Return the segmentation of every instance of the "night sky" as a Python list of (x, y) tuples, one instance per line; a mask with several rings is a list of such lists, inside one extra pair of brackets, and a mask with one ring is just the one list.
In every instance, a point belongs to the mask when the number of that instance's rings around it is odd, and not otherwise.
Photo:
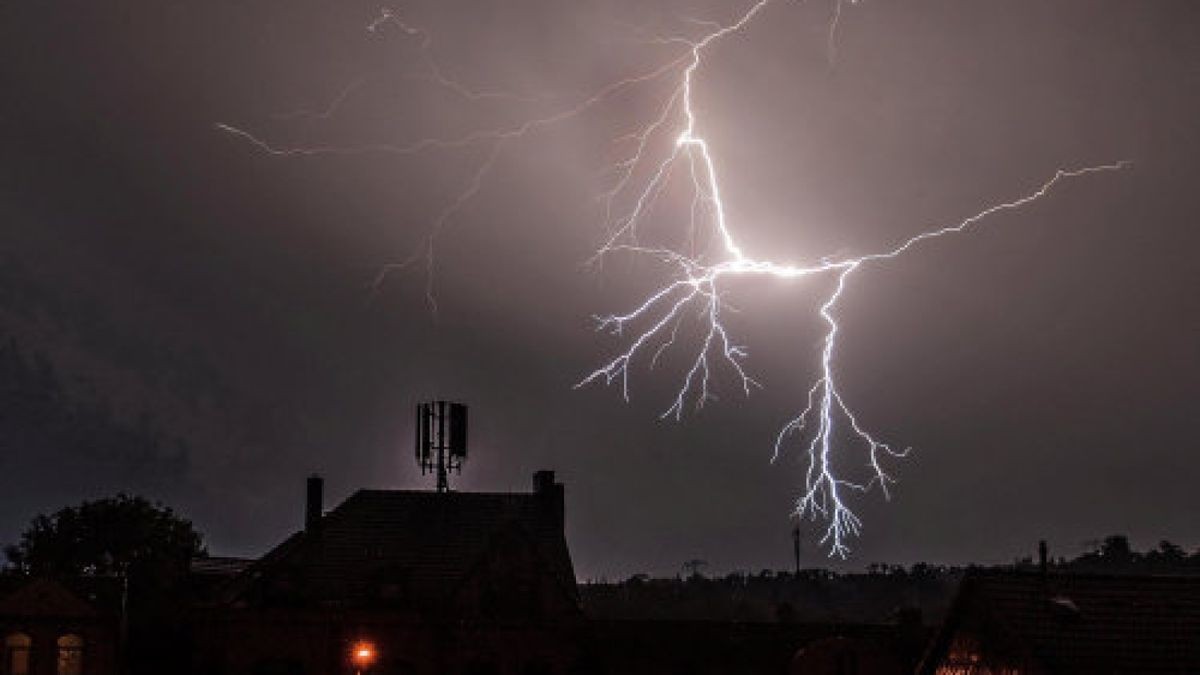
[[(12, 0), (0, 4), (0, 330), (28, 352), (44, 352), (76, 402), (109, 407), (116, 419), (177, 440), (150, 454), (49, 447), (8, 431), (0, 448), (0, 542), (13, 540), (34, 513), (125, 489), (164, 500), (194, 520), (215, 554), (258, 555), (301, 525), (305, 475), (324, 474), (330, 507), (358, 488), (430, 488), (411, 457), (413, 404), (445, 396), (471, 405), (471, 455), (457, 486), (467, 490), (528, 490), (533, 470), (554, 468), (566, 486), (568, 539), (580, 578), (677, 572), (686, 559), (706, 559), (713, 571), (791, 566), (791, 511), (805, 468), (797, 452), (770, 463), (774, 434), (799, 409), (816, 370), (822, 327), (815, 311), (831, 279), (735, 283), (731, 325), (762, 388), (746, 398), (726, 371), (714, 384), (718, 399), (678, 421), (659, 421), (682, 377), (677, 363), (634, 369), (630, 404), (612, 387), (571, 388), (624, 344), (596, 330), (593, 315), (626, 310), (662, 281), (667, 270), (647, 260), (611, 259), (599, 270), (585, 264), (604, 236), (600, 195), (617, 137), (645, 121), (669, 90), (669, 80), (632, 88), (582, 115), (505, 144), (479, 190), (439, 235), (432, 275), (437, 312), (426, 302), (427, 270), (418, 264), (371, 286), (382, 265), (406, 259), (488, 150), (481, 145), (401, 156), (381, 152), (276, 158), (214, 126), (229, 123), (280, 145), (404, 144), (546, 115), (614, 81), (671, 59), (680, 47), (646, 44), (656, 34), (696, 34), (696, 19), (731, 22), (747, 3), (517, 0), (406, 3), (392, 9), (433, 37), (430, 52), (448, 76), (477, 89), (512, 91), (530, 100), (465, 99), (425, 79), (419, 40), (389, 24), (368, 32), (379, 3), (338, 0), (79, 2)], [(831, 4), (777, 1), (752, 26), (714, 46), (696, 76), (695, 105), (721, 171), (725, 199), (746, 248), (788, 261), (871, 251), (1033, 190), (1058, 169), (1129, 160), (1134, 168), (1066, 181), (1041, 201), (857, 274), (843, 299), (837, 365), (844, 393), (870, 429), (913, 452), (891, 469), (898, 482), (888, 503), (877, 491), (854, 503), (867, 526), (847, 562), (1007, 562), (1049, 539), (1053, 554), (1074, 555), (1090, 540), (1121, 531), (1144, 547), (1164, 538), (1198, 547), (1200, 374), (1200, 189), (1200, 4), (1193, 1), (867, 0), (844, 7), (831, 53), (827, 38)], [(811, 528), (803, 549), (807, 564), (826, 564)], [(657, 228), (681, 226), (666, 204)], [(353, 84), (332, 115), (319, 114)]]

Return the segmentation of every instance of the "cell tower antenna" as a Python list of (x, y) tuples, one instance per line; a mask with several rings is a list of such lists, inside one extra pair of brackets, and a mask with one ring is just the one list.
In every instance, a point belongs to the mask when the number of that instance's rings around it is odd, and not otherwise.
[(461, 473), (461, 467), (467, 456), (467, 408), (464, 404), (445, 401), (433, 401), (418, 404), (416, 422), (416, 459), (423, 475), (430, 472), (436, 472), (436, 491), (442, 493), (449, 491), (449, 472)]

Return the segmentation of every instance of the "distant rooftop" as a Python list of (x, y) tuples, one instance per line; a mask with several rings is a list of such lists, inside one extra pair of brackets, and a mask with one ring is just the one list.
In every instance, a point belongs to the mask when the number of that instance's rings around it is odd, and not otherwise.
[[(920, 672), (933, 673), (947, 660), (981, 658), (986, 662), (999, 645), (1005, 659), (1015, 657), (1054, 673), (1200, 673), (1200, 577), (1134, 576), (997, 571), (972, 571), (964, 580), (959, 595)], [(978, 644), (978, 654), (963, 654), (963, 644)]]
[[(487, 493), (374, 490), (359, 490), (307, 529), (293, 535), (243, 571), (224, 596), (229, 603), (255, 603), (279, 590), (306, 604), (349, 606), (369, 604), (378, 600), (382, 588), (409, 599), (434, 602), (450, 593), (472, 570), (496, 554), (497, 547), (530, 549), (543, 573), (554, 579), (569, 597), (576, 598), (574, 571), (563, 533), (563, 493), (550, 472), (542, 472), (533, 493)], [(227, 569), (243, 563), (214, 558), (212, 562), (196, 561), (202, 568)]]

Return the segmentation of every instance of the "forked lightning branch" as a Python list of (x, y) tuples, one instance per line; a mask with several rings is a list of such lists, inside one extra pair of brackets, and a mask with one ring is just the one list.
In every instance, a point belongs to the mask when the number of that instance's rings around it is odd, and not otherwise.
[[(704, 138), (693, 100), (710, 47), (721, 40), (745, 39), (744, 30), (778, 0), (758, 0), (729, 22), (687, 21), (700, 35), (659, 35), (652, 42), (674, 48), (672, 55), (578, 99), (509, 126), (475, 129), (454, 137), (421, 139), (405, 145), (318, 146), (280, 146), (239, 126), (221, 123), (216, 128), (245, 140), (266, 153), (282, 156), (383, 152), (404, 155), (475, 146), (485, 149), (457, 194), (431, 222), (419, 249), (408, 259), (385, 268), (384, 273), (423, 259), (432, 273), (434, 245), (441, 229), (477, 193), (503, 149), (520, 141), (533, 141), (543, 127), (576, 121), (618, 93), (637, 86), (659, 93), (661, 103), (636, 130), (619, 138), (631, 148), (629, 155), (611, 167), (612, 183), (605, 193), (605, 237), (592, 262), (616, 255), (640, 256), (669, 270), (668, 281), (626, 312), (598, 316), (599, 327), (615, 334), (624, 346), (576, 385), (616, 384), (628, 402), (634, 364), (655, 365), (668, 350), (684, 354), (678, 387), (661, 415), (675, 419), (712, 398), (722, 370), (733, 375), (744, 395), (757, 386), (747, 362), (747, 351), (726, 325), (729, 280), (828, 278), (833, 284), (814, 312), (825, 329), (816, 354), (817, 376), (793, 418), (783, 423), (774, 443), (772, 462), (791, 446), (801, 449), (805, 462), (803, 483), (794, 508), (795, 516), (819, 523), (829, 555), (844, 556), (863, 525), (851, 506), (853, 496), (878, 488), (886, 498), (893, 482), (888, 465), (908, 452), (880, 440), (861, 422), (840, 389), (837, 375), (838, 337), (844, 329), (838, 320), (838, 304), (856, 272), (877, 262), (897, 258), (928, 240), (971, 231), (997, 213), (1021, 208), (1043, 197), (1063, 181), (1128, 168), (1128, 162), (1061, 168), (1026, 193), (988, 206), (959, 222), (928, 228), (878, 251), (851, 257), (814, 257), (814, 264), (783, 264), (743, 248), (737, 234), (747, 226), (730, 221), (723, 197), (718, 149)], [(641, 244), (637, 230), (674, 177), (682, 174), (691, 196), (688, 225), (693, 242), (698, 233), (710, 235), (714, 245), (699, 253), (692, 247)], [(417, 41), (427, 80), (468, 101), (484, 97), (530, 102), (531, 97), (476, 91), (446, 77), (430, 53), (431, 35), (403, 21), (395, 10), (384, 9), (366, 28), (376, 34), (391, 26), (399, 38)], [(835, 0), (829, 24), (830, 51), (843, 7)], [(320, 116), (332, 117), (348, 96), (346, 90)], [(866, 467), (866, 479), (853, 479), (845, 467)]]

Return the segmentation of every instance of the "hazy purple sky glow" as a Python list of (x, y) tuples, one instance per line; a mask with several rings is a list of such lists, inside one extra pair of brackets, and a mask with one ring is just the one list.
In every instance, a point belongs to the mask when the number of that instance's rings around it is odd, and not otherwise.
[[(751, 354), (746, 367), (764, 385), (747, 399), (727, 373), (715, 383), (720, 399), (678, 422), (658, 420), (678, 385), (679, 368), (634, 369), (630, 404), (614, 388), (571, 389), (621, 344), (594, 329), (593, 315), (625, 310), (664, 280), (667, 269), (641, 259), (585, 265), (602, 240), (605, 170), (622, 152), (611, 142), (656, 111), (672, 80), (635, 86), (580, 115), (503, 144), (485, 181), (438, 235), (433, 276), (438, 313), (429, 311), (423, 266), (397, 271), (372, 292), (380, 266), (406, 258), (491, 147), (483, 143), (400, 156), (386, 152), (277, 158), (213, 126), (227, 122), (280, 146), (405, 144), (537, 117), (680, 52), (646, 38), (689, 30), (689, 19), (730, 22), (749, 5), (719, 2), (420, 2), (392, 8), (432, 37), (431, 51), (448, 76), (475, 89), (514, 92), (529, 100), (467, 99), (427, 79), (418, 40), (400, 30), (366, 30), (381, 8), (365, 2), (119, 2), (17, 2), (0, 6), (0, 290), (35, 313), (0, 304), (5, 334), (49, 351), (57, 367), (131, 419), (146, 410), (165, 431), (188, 440), (186, 460), (167, 471), (152, 458), (82, 457), (0, 448), (0, 542), (11, 538), (34, 512), (124, 488), (163, 498), (194, 518), (216, 553), (255, 555), (300, 525), (304, 475), (324, 473), (333, 502), (359, 487), (428, 487), (411, 458), (412, 404), (431, 397), (454, 397), (472, 405), (472, 454), (458, 486), (481, 490), (525, 489), (535, 468), (555, 468), (567, 486), (568, 538), (581, 577), (676, 572), (684, 559), (703, 558), (717, 571), (790, 565), (790, 511), (803, 477), (799, 454), (769, 463), (774, 435), (805, 398), (823, 332), (815, 310), (832, 279), (735, 283), (731, 327)], [(857, 503), (866, 527), (848, 563), (1002, 561), (1031, 552), (1040, 537), (1064, 555), (1107, 533), (1126, 532), (1143, 545), (1167, 537), (1191, 549), (1200, 544), (1194, 521), (1200, 466), (1193, 425), (1200, 399), (1200, 237), (1195, 215), (1200, 207), (1200, 9), (1193, 1), (867, 0), (843, 8), (832, 64), (827, 42), (829, 3), (778, 1), (742, 33), (714, 47), (695, 79), (700, 126), (721, 166), (724, 199), (746, 247), (786, 262), (868, 252), (1031, 191), (1059, 169), (1130, 159), (1134, 170), (1070, 181), (1036, 204), (856, 275), (841, 307), (841, 387), (869, 428), (914, 452), (896, 465), (893, 501), (871, 495)], [(687, 194), (666, 191), (647, 236), (678, 234)], [(806, 559), (824, 565), (824, 554), (810, 537)]]

